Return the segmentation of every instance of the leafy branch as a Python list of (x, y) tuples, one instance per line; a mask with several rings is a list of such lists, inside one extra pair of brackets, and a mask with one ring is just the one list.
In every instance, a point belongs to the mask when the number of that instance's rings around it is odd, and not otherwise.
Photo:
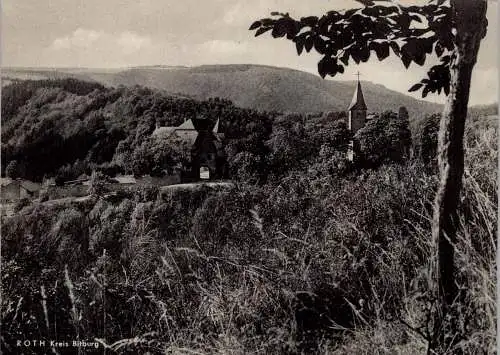
[(411, 87), (409, 91), (422, 90), (423, 98), (430, 92), (449, 93), (450, 81), (449, 69), (454, 45), (454, 39), (451, 8), (447, 0), (435, 0), (423, 6), (400, 6), (386, 0), (363, 0), (364, 7), (342, 11), (330, 11), (321, 17), (313, 16), (303, 17), (298, 20), (293, 18), (287, 13), (272, 12), (271, 17), (256, 21), (250, 26), (250, 30), (255, 31), (255, 37), (270, 31), (272, 37), (277, 38), (285, 37), (295, 43), (298, 55), (314, 50), (323, 56), (318, 63), (318, 72), (322, 78), (342, 73), (351, 60), (357, 64), (368, 61), (371, 55), (375, 54), (378, 60), (382, 61), (389, 57), (391, 51), (399, 58), (407, 69), (413, 61), (420, 66), (424, 65), (428, 55), (435, 54), (441, 62), (429, 70), (426, 78)]

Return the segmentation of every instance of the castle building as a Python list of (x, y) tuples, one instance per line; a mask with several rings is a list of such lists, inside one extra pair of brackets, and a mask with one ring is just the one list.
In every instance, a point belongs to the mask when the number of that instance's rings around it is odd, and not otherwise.
[[(358, 79), (356, 88), (351, 102), (348, 108), (348, 127), (351, 131), (354, 136), (357, 131), (365, 126), (367, 119), (367, 108), (358, 75)], [(348, 159), (352, 161), (354, 159), (357, 148), (357, 145), (353, 140), (350, 144), (348, 154)]]
[(181, 178), (181, 182), (188, 182), (202, 180), (207, 180), (220, 179), (226, 177), (227, 173), (227, 166), (223, 142), (224, 136), (218, 119), (214, 125), (210, 120), (203, 118), (194, 118), (186, 121), (178, 127), (157, 127), (152, 135), (159, 139), (176, 138), (185, 143), (191, 148), (191, 166), (187, 171), (183, 171)]

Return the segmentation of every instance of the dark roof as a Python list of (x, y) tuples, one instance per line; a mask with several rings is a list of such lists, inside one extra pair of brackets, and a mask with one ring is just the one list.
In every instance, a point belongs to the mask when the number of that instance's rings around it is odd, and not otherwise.
[(192, 120), (194, 127), (197, 131), (203, 131), (210, 130), (211, 121), (203, 117), (199, 117), (201, 118), (196, 118)]
[(66, 181), (65, 180), (64, 185), (79, 185), (84, 183), (85, 182), (90, 180), (90, 178), (78, 178), (80, 179)]
[[(152, 136), (156, 136), (160, 138), (166, 138), (171, 137), (180, 139), (192, 145), (194, 144), (198, 136), (200, 131), (209, 131), (210, 129), (211, 121), (205, 118), (197, 118), (193, 119), (190, 119), (186, 121), (178, 127), (160, 127), (155, 129)], [(221, 132), (220, 124), (218, 119), (212, 129), (212, 131), (217, 140), (221, 140), (225, 136)]]
[(352, 99), (351, 103), (348, 108), (349, 112), (351, 110), (367, 110), (367, 108), (359, 80), (358, 81), (357, 86)]
[(1, 181), (1, 187), (5, 187), (11, 184), (15, 184), (18, 185), (28, 191), (33, 192), (38, 191), (41, 189), (41, 185), (37, 183), (28, 180), (24, 180), (18, 179), (14, 180), (9, 178), (2, 178)]

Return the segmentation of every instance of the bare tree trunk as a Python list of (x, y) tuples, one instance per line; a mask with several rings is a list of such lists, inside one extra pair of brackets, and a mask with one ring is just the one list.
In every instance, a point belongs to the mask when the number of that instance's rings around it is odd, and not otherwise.
[(464, 150), (463, 143), (465, 123), (467, 112), (472, 71), (476, 61), (480, 43), (485, 34), (487, 25), (486, 14), (486, 0), (451, 0), (452, 11), (456, 29), (455, 50), (450, 69), (451, 78), (449, 95), (441, 118), (438, 142), (438, 162), (440, 178), (440, 183), (435, 199), (432, 232), (432, 236), (437, 254), (434, 261), (437, 298), (440, 303), (434, 326), (434, 337), (430, 347), (435, 353), (444, 353), (458, 339), (452, 340), (458, 333), (458, 326), (454, 320), (452, 306), (459, 296), (456, 282), (454, 252), (458, 222), (458, 208), (464, 168)]

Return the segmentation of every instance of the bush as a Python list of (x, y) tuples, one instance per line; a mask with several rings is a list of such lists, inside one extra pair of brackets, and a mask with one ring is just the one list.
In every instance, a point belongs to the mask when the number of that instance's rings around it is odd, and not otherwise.
[(108, 179), (104, 174), (99, 171), (94, 170), (91, 175), (89, 187), (88, 192), (91, 195), (99, 196), (103, 196), (107, 191), (108, 193), (108, 189), (106, 186)]
[(42, 192), (41, 194), (40, 192), (39, 201), (41, 202), (45, 202), (49, 200), (50, 198), (49, 193), (47, 192)]
[(439, 123), (441, 118), (441, 114), (433, 114), (435, 115), (426, 116), (417, 128), (416, 140), (415, 141), (414, 154), (421, 159), (425, 166), (432, 170), (437, 169), (437, 151), (438, 139)]
[(239, 259), (246, 263), (254, 260), (256, 249), (262, 237), (258, 228), (256, 228), (251, 212), (254, 207), (255, 202), (251, 194), (232, 190), (230, 191), (224, 191), (208, 197), (200, 208), (195, 213), (192, 224), (192, 232), (204, 253), (210, 255)]
[(121, 244), (123, 233), (126, 227), (134, 206), (133, 202), (125, 198), (120, 204), (116, 206), (102, 200), (97, 203), (89, 214), (90, 230), (90, 236), (89, 247), (94, 255), (101, 255), (104, 249), (112, 256), (120, 255), (122, 248)]
[(404, 162), (409, 156), (409, 152), (411, 145), (411, 135), (408, 118), (404, 114), (401, 116), (393, 112), (385, 112), (380, 117), (376, 117), (371, 120), (361, 129), (356, 134), (355, 139), (357, 144), (359, 144), (359, 161), (362, 167), (375, 167), (385, 162)]
[(145, 185), (147, 186), (142, 186), (135, 190), (134, 197), (135, 201), (138, 203), (150, 201), (155, 201), (160, 195), (160, 189), (158, 186), (152, 185)]

